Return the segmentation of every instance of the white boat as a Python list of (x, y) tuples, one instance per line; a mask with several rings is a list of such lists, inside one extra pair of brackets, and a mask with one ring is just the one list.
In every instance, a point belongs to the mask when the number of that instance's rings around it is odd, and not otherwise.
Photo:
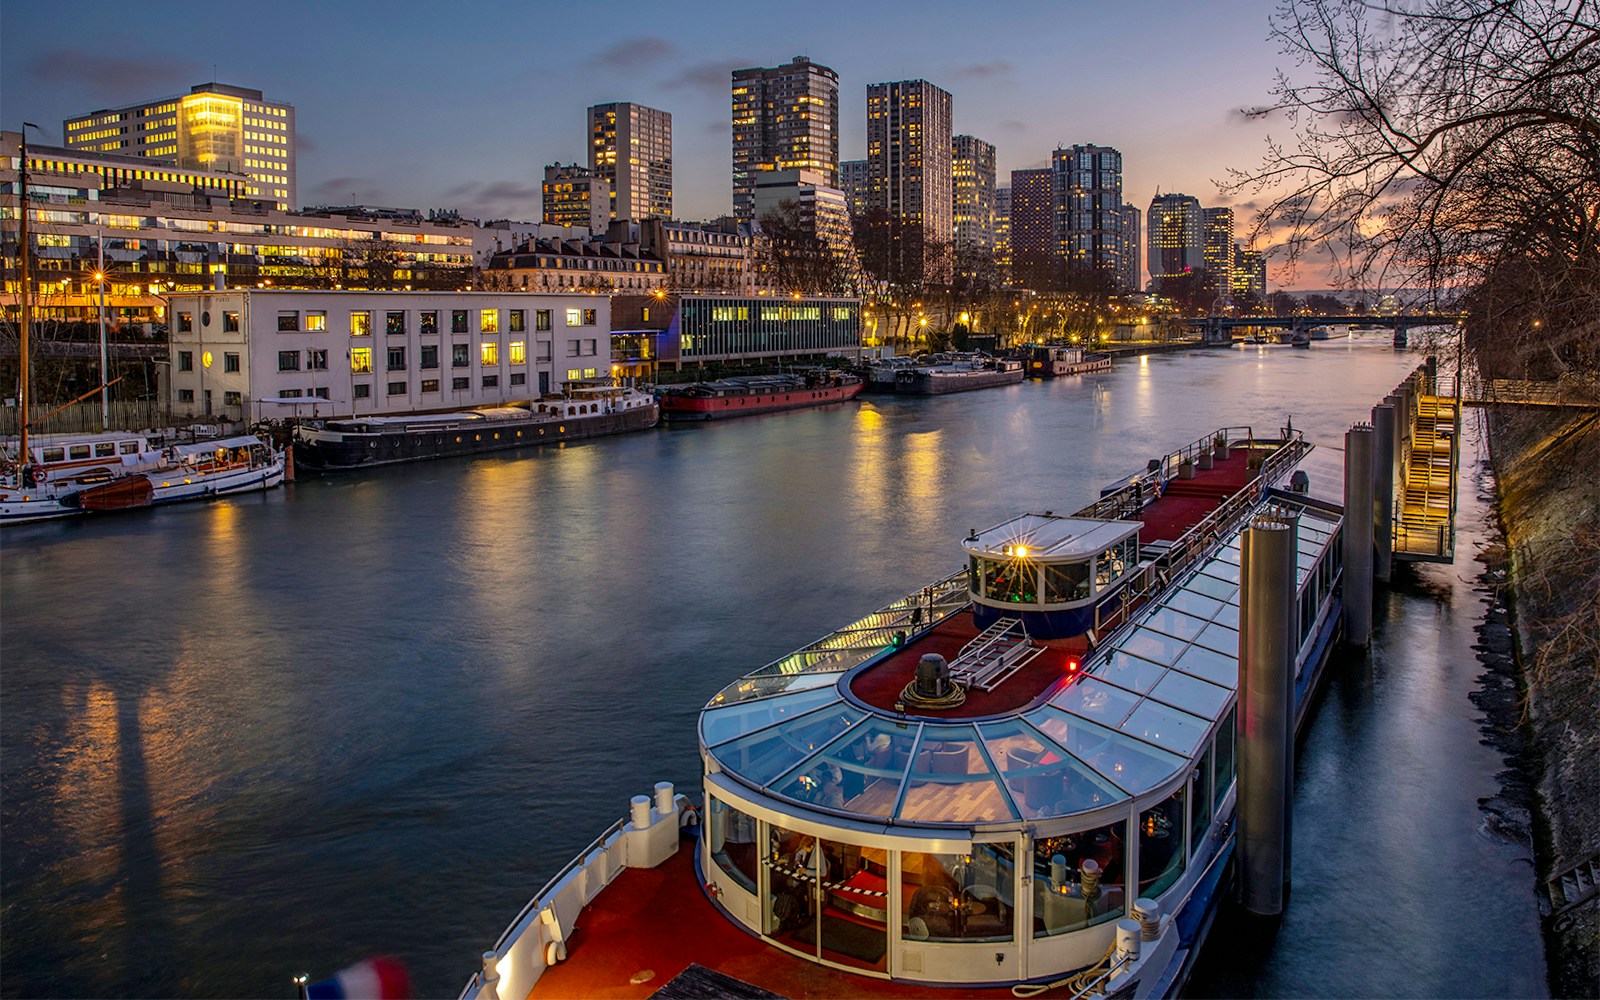
[(83, 435), (41, 435), (30, 439), (27, 460), (21, 462), (8, 453), (5, 474), (0, 476), (0, 525), (73, 515), (81, 509), (63, 505), (66, 498), (85, 489), (159, 467), (164, 459), (161, 451), (152, 447), (146, 436), (129, 432)]

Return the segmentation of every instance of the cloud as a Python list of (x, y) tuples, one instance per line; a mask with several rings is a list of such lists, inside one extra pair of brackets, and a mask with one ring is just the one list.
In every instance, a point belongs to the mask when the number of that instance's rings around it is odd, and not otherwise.
[(705, 133), (709, 135), (727, 137), (731, 132), (731, 123), (723, 120), (713, 120), (706, 125), (705, 129)]
[(520, 181), (500, 180), (460, 183), (442, 193), (442, 202), (447, 207), (459, 209), (466, 215), (478, 215), (484, 218), (509, 217), (527, 217), (538, 212), (541, 196), (540, 185)]
[(204, 70), (193, 62), (166, 54), (145, 56), (126, 56), (108, 55), (102, 50), (55, 49), (38, 54), (33, 61), (32, 74), (42, 83), (84, 86), (90, 93), (120, 100), (129, 93), (149, 90), (170, 91), (186, 87), (205, 78)]
[(338, 176), (318, 183), (307, 192), (311, 196), (307, 204), (341, 205), (358, 204), (381, 204), (385, 199), (383, 190), (373, 178), (352, 176)]
[(315, 141), (305, 134), (297, 131), (294, 137), (295, 148), (297, 155), (320, 152), (320, 145)]
[(985, 63), (973, 64), (956, 69), (951, 75), (955, 80), (980, 80), (1006, 76), (1011, 73), (1012, 67), (1010, 63), (1003, 59), (998, 59)]
[(688, 66), (675, 75), (662, 82), (664, 89), (697, 91), (709, 96), (721, 96), (730, 94), (733, 68), (742, 63), (717, 61), (700, 63)]
[(622, 40), (591, 57), (587, 62), (590, 66), (620, 71), (635, 71), (641, 67), (657, 63), (676, 55), (677, 49), (672, 43), (658, 36), (640, 36)]

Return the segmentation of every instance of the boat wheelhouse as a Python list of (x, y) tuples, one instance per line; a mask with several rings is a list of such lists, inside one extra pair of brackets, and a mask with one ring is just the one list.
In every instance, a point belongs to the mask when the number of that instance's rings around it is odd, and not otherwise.
[[(1073, 515), (1027, 514), (966, 537), (967, 566), (733, 682), (710, 699), (698, 721), (705, 798), (698, 814), (664, 782), (539, 893), (496, 944), (462, 995), (581, 995), (613, 982), (619, 950), (637, 968), (731, 970), (763, 990), (854, 993), (872, 989), (857, 977), (896, 980), (900, 988), (962, 986), (973, 996), (1015, 984), (1133, 996), (1175, 994), (1213, 913), (1233, 843), (1243, 530), (1264, 509), (1295, 525), (1294, 696), (1302, 711), (1336, 634), (1342, 518), (1335, 499), (1283, 488), (1310, 450), (1299, 437), (1259, 440), (1245, 428), (1228, 428), (1155, 461)], [(692, 866), (675, 858), (679, 826), (699, 821)], [(751, 941), (770, 947), (763, 961)]]

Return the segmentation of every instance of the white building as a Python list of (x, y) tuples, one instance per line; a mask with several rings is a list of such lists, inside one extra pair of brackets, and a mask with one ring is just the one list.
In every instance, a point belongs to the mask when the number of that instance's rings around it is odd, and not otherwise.
[(278, 417), (391, 414), (453, 410), (531, 400), (577, 380), (610, 376), (610, 302), (605, 296), (578, 293), (221, 290), (168, 297), (171, 326), (171, 403), (174, 414), (253, 421)]

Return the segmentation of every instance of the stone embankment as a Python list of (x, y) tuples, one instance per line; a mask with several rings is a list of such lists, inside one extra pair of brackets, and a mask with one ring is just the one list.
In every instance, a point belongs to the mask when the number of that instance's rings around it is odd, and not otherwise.
[[(1534, 820), (1541, 896), (1550, 877), (1600, 856), (1600, 411), (1528, 410), (1490, 415), (1490, 450), (1499, 486), (1499, 511), (1509, 551), (1509, 584), (1527, 732), (1537, 799)], [(1544, 922), (1552, 990), (1557, 996), (1600, 997), (1600, 894)]]

